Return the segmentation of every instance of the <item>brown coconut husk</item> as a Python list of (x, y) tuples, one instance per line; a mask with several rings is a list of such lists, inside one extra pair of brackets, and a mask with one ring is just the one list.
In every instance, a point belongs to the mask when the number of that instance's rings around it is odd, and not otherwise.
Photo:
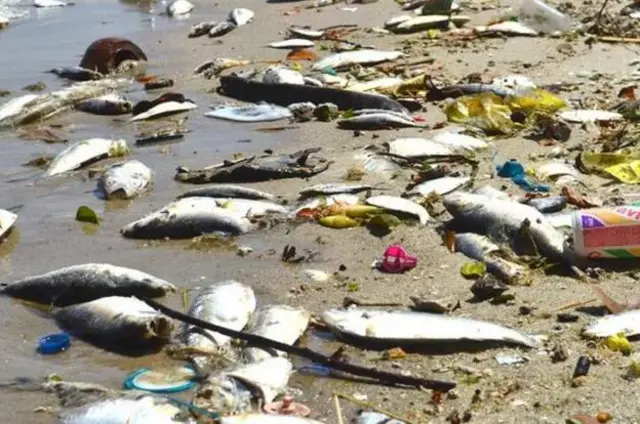
[(124, 60), (147, 61), (147, 57), (140, 47), (129, 40), (120, 38), (110, 37), (96, 40), (87, 48), (79, 66), (87, 69), (94, 70), (103, 74), (108, 74), (114, 71)]

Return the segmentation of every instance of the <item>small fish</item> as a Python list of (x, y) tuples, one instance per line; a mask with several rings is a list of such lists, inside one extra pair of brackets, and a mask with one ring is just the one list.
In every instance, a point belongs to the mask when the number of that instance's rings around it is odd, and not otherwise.
[(113, 140), (109, 139), (94, 138), (74, 143), (58, 154), (53, 160), (44, 174), (46, 176), (52, 176), (78, 169), (106, 158), (123, 156), (129, 153), (129, 147), (124, 139)]
[(568, 200), (565, 196), (550, 196), (552, 197), (535, 198), (529, 199), (523, 203), (533, 207), (540, 212), (544, 214), (559, 212), (565, 208), (567, 204)]
[(470, 21), (470, 17), (459, 15), (446, 16), (448, 15), (427, 15), (425, 16), (412, 17), (411, 19), (401, 21), (398, 25), (391, 27), (391, 31), (398, 33), (412, 33), (437, 28), (446, 27), (449, 23), (453, 23), (455, 25), (460, 26)]
[(220, 424), (322, 424), (321, 422), (309, 418), (299, 417), (292, 415), (263, 414), (252, 413), (243, 415), (222, 417), (220, 420)]
[(116, 296), (160, 297), (176, 291), (176, 287), (171, 283), (139, 270), (102, 263), (87, 263), (63, 268), (39, 275), (30, 276), (12, 283), (6, 283), (0, 284), (0, 293), (6, 295), (34, 302), (59, 306), (63, 306), (95, 300), (103, 297)]
[(0, 107), (0, 123), (4, 120), (9, 119), (19, 114), (23, 109), (27, 105), (39, 97), (39, 95), (33, 94), (28, 94), (11, 99)]
[(530, 28), (519, 22), (509, 20), (487, 26), (476, 26), (473, 31), (480, 35), (487, 34), (491, 35), (496, 34), (514, 35), (529, 36), (537, 36), (538, 32)]
[(510, 201), (511, 197), (505, 192), (490, 186), (487, 185), (476, 188), (472, 193), (480, 195), (493, 199), (504, 200)]
[(475, 231), (486, 234), (495, 241), (499, 242), (510, 239), (520, 231), (525, 221), (529, 221), (529, 231), (537, 247), (543, 255), (555, 259), (562, 259), (564, 252), (564, 235), (552, 226), (545, 216), (534, 208), (514, 201), (494, 199), (481, 195), (463, 192), (455, 192), (447, 195), (443, 199), (443, 203), (448, 212), (457, 220), (465, 224)]
[(454, 148), (461, 148), (468, 151), (474, 151), (486, 148), (488, 147), (488, 143), (483, 140), (463, 134), (447, 131), (442, 131), (430, 136), (430, 140)]
[(304, 85), (304, 78), (302, 74), (294, 70), (282, 67), (283, 66), (271, 66), (265, 70), (262, 80), (263, 83), (274, 84), (293, 84)]
[(206, 78), (210, 78), (219, 74), (223, 71), (230, 68), (234, 67), (245, 66), (252, 62), (248, 60), (233, 59), (229, 58), (217, 58), (210, 61), (205, 62), (197, 67), (194, 71), (195, 75), (204, 74)]
[(133, 108), (132, 112), (133, 116), (128, 122), (135, 122), (156, 119), (164, 117), (189, 111), (197, 108), (197, 106), (192, 100), (185, 98), (182, 94), (176, 93), (166, 93), (151, 101), (142, 101), (137, 103)]
[(396, 51), (382, 51), (378, 50), (362, 49), (363, 50), (358, 50), (339, 53), (329, 56), (317, 62), (312, 66), (312, 70), (319, 71), (329, 68), (338, 70), (350, 67), (354, 65), (372, 65), (389, 61), (394, 61), (404, 56), (404, 53)]
[(305, 39), (289, 39), (270, 43), (267, 46), (271, 48), (280, 49), (297, 49), (314, 47), (315, 43), (312, 41)]
[[(256, 307), (256, 299), (252, 288), (248, 286), (233, 280), (229, 280), (212, 285), (201, 290), (195, 298), (188, 311), (188, 315), (232, 330), (241, 331), (248, 323)], [(209, 330), (185, 324), (182, 331), (182, 338), (187, 346), (214, 353), (227, 348), (231, 341), (231, 337)], [(204, 374), (208, 371), (209, 359), (206, 355), (192, 358), (192, 362), (199, 374)]]
[[(6, 238), (14, 227), (15, 223), (18, 219), (18, 215), (12, 212), (0, 208), (0, 241)], [(2, 286), (0, 283), (0, 287)], [(0, 291), (1, 294), (1, 288)]]
[(257, 105), (234, 107), (223, 107), (217, 108), (210, 112), (206, 112), (203, 116), (238, 122), (268, 122), (285, 119), (289, 119), (293, 116), (289, 109), (280, 106), (268, 104), (259, 104)]
[(122, 199), (129, 199), (138, 195), (147, 188), (153, 177), (153, 172), (141, 162), (137, 160), (130, 160), (110, 165), (103, 173), (99, 181), (99, 186), (104, 193), (107, 199), (119, 198)]
[(325, 195), (329, 195), (345, 193), (353, 194), (372, 189), (373, 186), (362, 184), (341, 184), (336, 183), (332, 184), (319, 184), (309, 187), (303, 189), (299, 192), (302, 197)]
[(362, 161), (364, 170), (367, 173), (388, 176), (392, 175), (401, 170), (401, 167), (396, 163), (392, 161), (389, 157), (376, 154), (372, 152), (356, 153), (355, 158)]
[(238, 27), (232, 22), (228, 21), (224, 21), (215, 25), (208, 31), (208, 36), (212, 38), (223, 36)]
[(115, 342), (139, 345), (152, 340), (162, 340), (167, 341), (171, 336), (174, 326), (173, 321), (155, 310), (142, 301), (134, 297), (110, 296), (112, 297), (103, 297), (89, 302), (72, 305), (60, 309), (53, 314), (59, 326), (76, 336), (82, 338), (94, 339), (103, 342)]
[(559, 177), (567, 175), (576, 178), (580, 175), (579, 171), (572, 165), (560, 162), (549, 162), (538, 167), (535, 172), (537, 176), (543, 179), (548, 180), (554, 180)]
[(425, 208), (418, 204), (410, 200), (394, 196), (382, 195), (367, 198), (365, 203), (392, 211), (404, 213), (417, 216), (421, 225), (426, 225), (431, 218)]
[(34, 0), (33, 5), (38, 8), (64, 7), (74, 3), (67, 3), (62, 1), (56, 0)]
[(83, 112), (98, 115), (103, 115), (107, 116), (120, 115), (131, 113), (132, 109), (132, 103), (121, 96), (113, 93), (95, 98), (86, 100), (75, 105), (75, 108)]
[(384, 23), (384, 28), (388, 30), (391, 30), (399, 25), (404, 22), (410, 20), (414, 17), (406, 14), (404, 15), (395, 16), (391, 18)]
[(596, 321), (586, 327), (584, 331), (584, 334), (595, 337), (607, 337), (615, 335), (619, 333), (623, 333), (628, 337), (636, 336), (640, 334), (640, 308), (632, 310), (605, 316), (596, 320)]
[(394, 114), (386, 113), (371, 113), (373, 114), (368, 114), (356, 116), (338, 121), (338, 127), (343, 129), (358, 130), (386, 129), (393, 128), (416, 127), (424, 127), (424, 125), (417, 123), (410, 119), (401, 117)]
[(326, 207), (331, 206), (336, 204), (347, 205), (355, 205), (359, 203), (360, 199), (358, 196), (350, 194), (338, 194), (320, 198), (315, 198), (304, 204), (294, 211), (293, 214), (295, 216), (300, 212), (306, 209), (314, 210), (321, 207)]
[(201, 22), (192, 26), (188, 34), (188, 38), (193, 38), (200, 37), (207, 34), (217, 23), (214, 21), (209, 21), (205, 22)]
[(460, 317), (447, 315), (416, 312), (361, 309), (354, 308), (345, 310), (337, 309), (325, 311), (322, 315), (322, 319), (329, 327), (333, 331), (341, 335), (354, 336), (364, 340), (398, 346), (405, 345), (412, 345), (447, 341), (484, 342), (502, 342), (532, 347), (536, 347), (538, 343), (535, 338), (512, 329), (488, 322)]
[(210, 198), (214, 200), (219, 207), (232, 212), (240, 216), (252, 218), (265, 216), (271, 214), (285, 214), (289, 212), (284, 206), (264, 200), (256, 200), (233, 198)]
[(502, 249), (484, 236), (472, 233), (455, 233), (455, 245), (456, 251), (460, 252), (469, 258), (475, 260), (485, 263), (487, 267), (487, 271), (494, 275), (498, 278), (507, 283), (516, 283), (527, 275), (527, 269), (523, 266), (509, 261), (500, 256)]
[(236, 8), (231, 11), (229, 15), (228, 20), (235, 24), (238, 27), (243, 26), (249, 23), (253, 20), (255, 14), (252, 10), (244, 8)]
[(361, 411), (358, 415), (356, 419), (355, 424), (406, 424), (405, 422), (393, 419), (381, 413), (375, 412), (365, 411)]
[(320, 39), (324, 35), (324, 31), (318, 30), (314, 30), (310, 28), (305, 28), (296, 26), (292, 26), (288, 28), (289, 32), (295, 36), (307, 39), (313, 40)]
[(83, 68), (79, 66), (73, 66), (71, 67), (60, 67), (52, 69), (49, 72), (54, 74), (61, 78), (63, 78), (74, 81), (84, 81), (99, 80), (105, 77), (99, 72)]
[(389, 154), (405, 158), (425, 158), (437, 156), (446, 156), (455, 154), (457, 152), (450, 147), (428, 139), (420, 138), (400, 138), (386, 143)]
[(201, 197), (224, 198), (240, 198), (258, 200), (267, 200), (272, 201), (276, 200), (276, 196), (272, 194), (261, 191), (251, 188), (238, 185), (228, 184), (213, 184), (205, 187), (193, 189), (179, 195), (178, 199), (190, 197)]
[[(402, 83), (402, 79), (398, 77), (382, 77), (372, 80), (368, 81), (351, 83), (346, 86), (345, 89), (353, 91), (358, 91), (365, 92), (383, 89), (397, 86)], [(361, 110), (357, 112), (363, 112)]]
[(422, 196), (428, 196), (434, 193), (439, 196), (445, 195), (458, 189), (471, 181), (471, 177), (447, 177), (443, 177), (427, 181), (417, 185), (408, 194), (418, 194)]
[(185, 15), (192, 11), (195, 6), (187, 0), (173, 0), (168, 4), (166, 8), (166, 12), (168, 16), (176, 16)]
[[(309, 323), (310, 314), (302, 308), (293, 307), (285, 305), (268, 305), (258, 309), (255, 314), (251, 324), (247, 330), (248, 333), (263, 337), (289, 345), (293, 345), (302, 335), (305, 331)], [(263, 349), (254, 347), (247, 347), (244, 351), (244, 357), (249, 363), (258, 362), (274, 356), (285, 356), (285, 353), (280, 351), (273, 351), (273, 353)]]
[(625, 118), (619, 113), (601, 110), (571, 110), (569, 111), (561, 112), (559, 115), (560, 118), (568, 122), (575, 123), (620, 121)]
[(156, 239), (170, 238), (175, 239), (182, 239), (195, 237), (208, 233), (219, 232), (237, 235), (248, 232), (255, 227), (245, 216), (241, 216), (236, 212), (219, 207), (215, 199), (203, 197), (188, 197), (176, 201), (134, 222), (127, 225), (120, 230), (122, 235), (127, 238)]

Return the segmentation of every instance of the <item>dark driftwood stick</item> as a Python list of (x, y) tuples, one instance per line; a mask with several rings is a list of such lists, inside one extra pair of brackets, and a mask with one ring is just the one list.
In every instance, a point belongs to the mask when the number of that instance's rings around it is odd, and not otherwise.
[(191, 325), (218, 332), (225, 335), (242, 340), (253, 346), (263, 348), (270, 348), (308, 359), (316, 363), (353, 375), (371, 378), (390, 384), (409, 386), (447, 392), (455, 387), (457, 383), (419, 378), (392, 373), (333, 360), (331, 358), (309, 349), (289, 345), (256, 335), (236, 331), (201, 320), (179, 312), (150, 299), (143, 299), (147, 304), (153, 308), (172, 318)]

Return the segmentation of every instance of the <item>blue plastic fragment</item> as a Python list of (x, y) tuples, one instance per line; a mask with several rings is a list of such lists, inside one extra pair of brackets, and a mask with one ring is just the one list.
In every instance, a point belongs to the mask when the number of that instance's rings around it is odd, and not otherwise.
[(514, 159), (506, 162), (502, 165), (495, 166), (499, 177), (509, 178), (517, 185), (526, 191), (541, 192), (550, 192), (550, 186), (530, 182), (527, 178), (524, 168), (521, 164)]
[(71, 339), (69, 335), (65, 333), (58, 333), (45, 336), (41, 338), (38, 343), (38, 352), (42, 354), (56, 354), (66, 350), (70, 347)]

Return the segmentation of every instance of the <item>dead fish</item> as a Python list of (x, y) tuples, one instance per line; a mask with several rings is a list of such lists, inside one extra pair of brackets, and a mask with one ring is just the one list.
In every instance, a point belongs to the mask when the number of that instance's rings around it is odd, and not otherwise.
[(469, 226), (476, 232), (482, 232), (498, 242), (511, 238), (521, 230), (524, 222), (529, 221), (529, 231), (537, 247), (543, 255), (556, 259), (562, 259), (564, 250), (564, 236), (551, 225), (544, 215), (532, 207), (512, 201), (489, 198), (481, 195), (463, 192), (455, 192), (443, 197), (443, 203), (448, 212), (457, 220)]
[(347, 205), (355, 205), (359, 203), (360, 199), (358, 196), (349, 194), (337, 194), (321, 198), (317, 198), (313, 199), (306, 203), (305, 203), (293, 212), (293, 215), (296, 216), (298, 212), (303, 210), (308, 209), (314, 210), (321, 207), (326, 207), (331, 206), (336, 204)]
[(238, 27), (243, 26), (251, 22), (256, 14), (252, 10), (244, 8), (236, 8), (231, 11), (229, 15), (228, 20), (234, 23)]
[(132, 103), (123, 97), (114, 93), (83, 101), (75, 105), (75, 108), (83, 112), (98, 115), (104, 115), (108, 116), (128, 114), (132, 111)]
[(623, 115), (616, 112), (613, 112), (601, 110), (572, 110), (559, 113), (560, 118), (568, 122), (574, 123), (595, 122), (599, 122), (620, 121), (624, 119)]
[(103, 297), (89, 302), (72, 305), (57, 310), (54, 314), (55, 319), (59, 326), (76, 336), (82, 338), (95, 339), (101, 342), (114, 342), (140, 345), (146, 342), (160, 340), (167, 341), (171, 336), (174, 326), (173, 321), (168, 317), (158, 312), (142, 301), (134, 297), (110, 296), (112, 297)]
[(304, 85), (304, 78), (301, 73), (291, 69), (285, 68), (281, 66), (271, 66), (265, 70), (262, 80), (263, 83), (272, 84), (293, 84)]
[(312, 40), (319, 39), (324, 35), (324, 31), (318, 30), (314, 30), (310, 28), (305, 28), (296, 26), (292, 26), (288, 28), (289, 32), (295, 36), (303, 38)]
[(408, 194), (418, 194), (422, 196), (428, 196), (432, 194), (435, 194), (439, 196), (445, 195), (454, 191), (467, 184), (471, 181), (471, 177), (448, 177), (443, 177), (427, 181), (419, 184), (412, 189)]
[(18, 215), (12, 212), (8, 211), (4, 209), (0, 209), (0, 240), (5, 239), (9, 234), (13, 228), (18, 218)]
[[(188, 315), (232, 330), (241, 331), (248, 323), (256, 307), (256, 300), (255, 295), (251, 287), (233, 280), (229, 280), (212, 285), (201, 290), (197, 295), (189, 308)], [(231, 337), (210, 330), (188, 325), (184, 325), (181, 338), (188, 347), (212, 353), (221, 352), (228, 347), (231, 341)], [(207, 374), (210, 359), (206, 356), (195, 356), (191, 361), (199, 374)]]
[(428, 139), (420, 138), (401, 138), (385, 143), (389, 154), (405, 158), (425, 158), (437, 156), (447, 156), (455, 154), (457, 152), (450, 147), (433, 141)]
[(452, 23), (457, 26), (460, 26), (470, 21), (470, 16), (454, 15), (450, 16), (446, 15), (427, 15), (423, 16), (413, 17), (410, 19), (402, 21), (398, 25), (391, 27), (391, 31), (398, 33), (410, 33), (424, 31), (430, 29), (445, 27), (450, 23)]
[(384, 414), (377, 412), (364, 411), (360, 411), (356, 419), (355, 424), (406, 424), (405, 422), (393, 419)]
[(215, 25), (208, 31), (208, 36), (212, 38), (223, 36), (238, 27), (232, 22), (228, 21), (224, 21)]
[(178, 196), (178, 199), (190, 197), (235, 198), (240, 198), (258, 200), (268, 200), (272, 201), (276, 200), (276, 196), (272, 194), (261, 191), (251, 188), (237, 185), (227, 184), (214, 184), (206, 187), (190, 190)]
[(218, 232), (236, 235), (251, 231), (255, 227), (247, 218), (236, 213), (219, 207), (215, 199), (203, 197), (188, 197), (174, 202), (134, 222), (127, 225), (120, 230), (121, 234), (127, 238), (158, 239), (168, 238), (173, 239), (182, 239), (194, 237), (209, 233)]
[(393, 17), (388, 20), (384, 23), (384, 28), (390, 30), (391, 30), (399, 25), (404, 22), (410, 20), (414, 17), (413, 16), (404, 14), (406, 15), (401, 15)]
[(192, 100), (185, 98), (182, 94), (176, 93), (166, 93), (151, 101), (142, 101), (137, 103), (132, 110), (133, 117), (128, 122), (135, 122), (156, 119), (172, 115), (189, 111), (197, 108), (197, 106)]
[(492, 35), (499, 34), (529, 36), (537, 36), (538, 32), (518, 22), (509, 20), (487, 26), (478, 26), (474, 27), (475, 33), (483, 35)]
[(218, 75), (223, 71), (230, 68), (248, 65), (252, 62), (248, 60), (233, 59), (229, 58), (218, 58), (206, 62), (200, 65), (194, 70), (194, 74), (204, 74), (208, 78)]
[[(234, 370), (222, 373), (214, 377), (208, 378), (198, 391), (193, 401), (196, 406), (217, 412), (223, 415), (237, 415), (244, 424), (247, 417), (237, 414), (245, 414), (256, 409), (256, 405), (264, 405), (273, 401), (275, 397), (284, 392), (293, 368), (289, 360), (283, 357), (272, 357), (259, 362), (244, 365)], [(265, 414), (259, 417), (271, 417)]]
[(413, 201), (399, 197), (383, 195), (366, 198), (366, 203), (375, 206), (392, 211), (399, 212), (412, 215), (417, 216), (421, 225), (426, 225), (430, 218), (430, 217), (426, 209)]
[(124, 139), (115, 140), (96, 138), (92, 138), (74, 143), (59, 153), (51, 163), (43, 176), (51, 176), (78, 169), (105, 158), (123, 156), (129, 153), (129, 147)]
[(5, 120), (7, 120), (19, 114), (23, 109), (27, 105), (39, 97), (39, 95), (33, 94), (27, 94), (12, 99), (6, 102), (0, 109), (0, 123)]
[(379, 155), (372, 152), (363, 152), (355, 155), (355, 159), (361, 160), (363, 163), (363, 168), (366, 173), (375, 174), (386, 176), (392, 175), (402, 169), (399, 165), (386, 156)]
[(129, 199), (138, 195), (145, 190), (151, 181), (153, 176), (153, 172), (141, 162), (137, 160), (130, 160), (111, 165), (103, 173), (99, 181), (99, 186), (104, 193), (107, 199), (117, 198), (124, 199)]
[(52, 69), (49, 72), (54, 74), (61, 78), (68, 79), (74, 81), (85, 81), (98, 80), (103, 78), (104, 76), (99, 72), (83, 68), (79, 66), (73, 66), (71, 67), (60, 67)]
[(455, 341), (502, 342), (530, 347), (536, 347), (538, 343), (535, 338), (512, 329), (488, 322), (455, 316), (417, 312), (359, 309), (355, 308), (346, 310), (336, 309), (325, 311), (322, 315), (322, 319), (329, 327), (333, 331), (341, 335), (351, 336), (361, 340), (388, 344), (394, 346), (424, 344), (447, 341)]
[(482, 195), (489, 198), (494, 199), (505, 200), (510, 201), (511, 197), (506, 193), (500, 190), (490, 186), (487, 185), (476, 188), (473, 192), (475, 194)]
[(87, 263), (66, 267), (37, 276), (30, 276), (12, 283), (1, 284), (0, 293), (10, 296), (34, 302), (45, 304), (53, 303), (57, 306), (63, 306), (95, 300), (103, 297), (116, 296), (160, 297), (176, 291), (176, 287), (171, 283), (139, 270), (102, 263)]
[(363, 184), (343, 184), (336, 183), (332, 184), (319, 184), (309, 187), (303, 189), (299, 192), (301, 197), (319, 196), (346, 193), (352, 194), (364, 191), (371, 190), (374, 186)]
[(216, 25), (216, 21), (210, 21), (206, 22), (201, 22), (192, 26), (188, 34), (188, 38), (194, 38), (199, 37), (205, 35)]
[(72, 5), (75, 3), (67, 3), (62, 1), (56, 0), (34, 0), (33, 5), (38, 8), (64, 7), (69, 6), (67, 5)]
[(537, 198), (529, 199), (523, 203), (533, 207), (543, 214), (553, 213), (558, 212), (562, 210), (566, 207), (568, 200), (565, 196), (553, 196), (549, 197)]
[(339, 120), (338, 123), (338, 127), (344, 129), (357, 130), (387, 129), (392, 128), (417, 127), (424, 127), (424, 125), (417, 123), (410, 119), (400, 117), (396, 115), (387, 113), (374, 113), (357, 116), (351, 118)]
[(372, 80), (368, 81), (351, 83), (346, 86), (345, 89), (355, 91), (360, 91), (365, 92), (378, 90), (391, 87), (396, 87), (404, 81), (398, 77), (383, 77)]
[(395, 60), (404, 56), (404, 53), (395, 51), (382, 51), (378, 50), (362, 49), (363, 50), (358, 50), (339, 53), (326, 57), (317, 62), (312, 66), (312, 70), (319, 71), (329, 68), (338, 70), (350, 67), (354, 65), (372, 65)]
[(220, 420), (220, 424), (322, 424), (321, 422), (308, 418), (299, 417), (292, 415), (262, 414), (251, 413), (242, 415), (222, 417)]
[(527, 269), (523, 266), (509, 261), (503, 258), (504, 255), (501, 248), (486, 237), (475, 233), (455, 233), (455, 245), (456, 251), (460, 252), (471, 259), (485, 263), (487, 267), (487, 271), (506, 283), (516, 283), (527, 275)]
[(213, 198), (219, 207), (232, 212), (238, 215), (250, 218), (262, 217), (271, 214), (285, 214), (289, 212), (284, 206), (264, 200), (256, 200), (233, 198)]
[(187, 14), (192, 11), (194, 7), (192, 3), (187, 0), (173, 0), (167, 5), (166, 10), (167, 15), (172, 16), (178, 16)]
[(238, 122), (268, 122), (285, 119), (289, 119), (293, 116), (290, 110), (280, 106), (268, 104), (261, 104), (257, 105), (234, 107), (219, 107), (210, 112), (206, 112), (203, 116)]
[(622, 333), (629, 337), (640, 335), (640, 309), (636, 309), (615, 314), (609, 315), (599, 318), (594, 322), (587, 326), (584, 331), (584, 335), (595, 337), (607, 337)]
[[(300, 338), (305, 331), (309, 323), (310, 314), (302, 308), (293, 307), (285, 305), (268, 305), (258, 309), (255, 314), (251, 324), (247, 331), (248, 333), (256, 335), (280, 342), (285, 344), (292, 345)], [(285, 353), (280, 351), (273, 351), (273, 353), (263, 349), (254, 347), (247, 347), (244, 351), (244, 357), (249, 362), (258, 362), (274, 356), (285, 356)]]
[(430, 139), (435, 142), (454, 148), (461, 148), (468, 151), (475, 151), (489, 147), (486, 141), (470, 136), (463, 134), (447, 131), (442, 131), (430, 136)]
[(271, 48), (280, 49), (298, 49), (314, 47), (315, 43), (312, 41), (305, 39), (289, 39), (270, 43), (267, 46)]

